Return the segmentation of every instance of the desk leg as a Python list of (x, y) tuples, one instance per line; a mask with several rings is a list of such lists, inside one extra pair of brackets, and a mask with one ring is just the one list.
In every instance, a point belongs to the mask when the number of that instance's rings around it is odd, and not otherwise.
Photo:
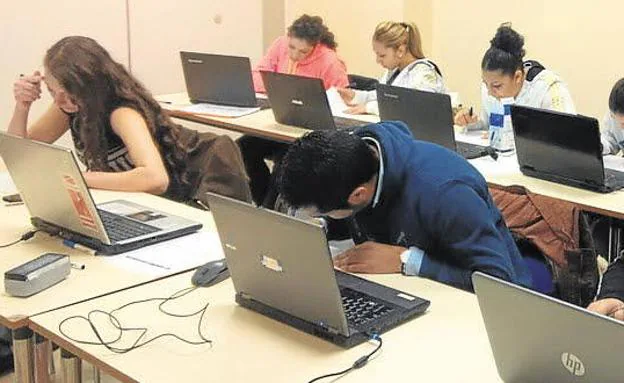
[(33, 331), (26, 327), (13, 330), (13, 347), (15, 371), (15, 381), (19, 383), (34, 383), (34, 364), (33, 341)]
[(77, 357), (70, 353), (62, 349), (61, 353), (63, 374), (63, 383), (81, 383), (82, 379), (82, 371), (81, 360)]
[(49, 359), (48, 371), (50, 375), (55, 375), (56, 371), (55, 369), (54, 354), (55, 347), (53, 343), (50, 341), (48, 341)]
[(50, 381), (49, 367), (50, 359), (50, 349), (49, 344), (51, 343), (44, 338), (44, 337), (38, 334), (35, 334), (34, 358), (35, 362), (34, 364), (35, 372), (35, 381), (38, 383), (49, 383)]
[(93, 366), (93, 382), (96, 383), (100, 383), (101, 381), (100, 370), (95, 366)]

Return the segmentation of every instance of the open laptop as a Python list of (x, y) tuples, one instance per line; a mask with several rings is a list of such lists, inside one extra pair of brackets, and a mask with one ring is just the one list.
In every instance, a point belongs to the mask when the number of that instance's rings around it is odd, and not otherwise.
[(624, 323), (493, 277), (478, 272), (473, 274), (472, 279), (498, 371), (501, 378), (507, 383), (522, 382), (599, 382), (604, 383), (621, 382), (624, 375), (624, 365), (621, 361), (620, 350), (624, 349)]
[(14, 136), (0, 132), (0, 153), (12, 178), (30, 213), (32, 223), (36, 228), (86, 246), (95, 250), (98, 254), (111, 255), (142, 247), (194, 232), (201, 228), (203, 224), (127, 201), (119, 200), (95, 205), (76, 161), (70, 149)]
[(242, 306), (344, 347), (351, 347), (368, 340), (372, 333), (380, 334), (424, 312), (429, 307), (429, 301), (334, 269), (323, 226), (210, 193), (208, 199), (220, 238), (236, 292), (236, 302)]
[(333, 116), (330, 107), (324, 87), (321, 79), (273, 72), (261, 71), (262, 78), (271, 104), (275, 119), (278, 123), (306, 128), (313, 130), (347, 129), (367, 125), (368, 123), (360, 120)]
[(454, 123), (450, 96), (446, 94), (423, 91), (408, 88), (379, 84), (377, 88), (377, 99), (381, 121), (401, 120), (408, 125), (416, 139), (431, 142), (455, 151), (466, 159), (471, 159), (489, 155), (493, 151), (489, 147), (463, 142), (455, 141)]
[(180, 54), (187, 91), (191, 102), (243, 107), (258, 107), (265, 109), (270, 107), (269, 100), (261, 98), (257, 98), (254, 89), (250, 61), (248, 57), (243, 57), (181, 51)]
[(526, 175), (571, 186), (604, 193), (624, 188), (624, 173), (604, 168), (598, 120), (590, 117), (563, 113), (534, 108), (512, 105), (511, 110), (517, 156), (521, 172)]

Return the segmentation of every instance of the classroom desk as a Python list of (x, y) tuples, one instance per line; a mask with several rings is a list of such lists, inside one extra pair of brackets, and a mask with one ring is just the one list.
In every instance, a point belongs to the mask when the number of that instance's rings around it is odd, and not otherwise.
[[(267, 109), (241, 117), (235, 118), (228, 118), (189, 113), (177, 109), (190, 105), (190, 103), (187, 93), (179, 93), (156, 96), (156, 100), (161, 101), (161, 106), (169, 111), (169, 114), (173, 117), (229, 130), (282, 142), (292, 142), (310, 130), (303, 128), (276, 123), (272, 110)], [(370, 115), (351, 115), (347, 117), (372, 123), (380, 121), (378, 116)]]
[[(16, 370), (16, 375), (24, 374), (28, 375), (32, 369), (32, 333), (28, 327), (28, 318), (33, 315), (87, 300), (170, 275), (185, 270), (172, 271), (164, 269), (158, 269), (149, 273), (143, 273), (136, 270), (122, 268), (111, 262), (109, 257), (92, 256), (77, 250), (70, 249), (62, 245), (60, 239), (52, 237), (44, 233), (37, 233), (32, 239), (0, 250), (0, 270), (4, 271), (35, 258), (44, 252), (57, 252), (70, 255), (71, 260), (86, 265), (84, 270), (73, 269), (67, 279), (37, 294), (27, 298), (11, 297), (4, 292), (4, 283), (0, 289), (0, 324), (14, 330)], [(145, 193), (127, 193), (93, 190), (92, 194), (97, 203), (121, 198), (148, 206), (153, 206), (163, 211), (183, 216), (201, 222), (205, 231), (217, 233), (210, 213)], [(6, 206), (0, 204), (0, 243), (9, 243), (31, 229), (28, 211), (24, 205)], [(219, 251), (222, 258), (222, 252), (217, 240), (216, 245), (206, 250), (206, 258), (215, 256), (209, 252)], [(200, 259), (194, 267), (207, 262)], [(29, 381), (27, 377), (23, 377), (22, 381)]]
[[(59, 323), (71, 315), (85, 315), (92, 309), (110, 310), (130, 301), (152, 297), (164, 297), (190, 285), (190, 273), (175, 276), (30, 318), (32, 329), (52, 340), (64, 349), (96, 366), (102, 371), (123, 382), (181, 382), (200, 381), (223, 382), (305, 382), (317, 376), (347, 368), (361, 356), (373, 350), (375, 343), (363, 344), (347, 350), (236, 305), (231, 280), (193, 292), (183, 301), (171, 305), (167, 309), (180, 313), (191, 312), (210, 302), (203, 326), (204, 335), (213, 340), (213, 345), (191, 346), (172, 339), (164, 339), (124, 354), (115, 354), (100, 346), (76, 344), (60, 334)], [(383, 345), (381, 352), (364, 367), (345, 376), (339, 382), (424, 381), (464, 382), (469, 381), (500, 382), (475, 295), (422, 278), (396, 275), (373, 275), (370, 279), (429, 299), (432, 303), (427, 313), (382, 335)], [(151, 336), (163, 332), (171, 332), (196, 340), (197, 320), (167, 318), (157, 313), (156, 308), (134, 307), (120, 316), (125, 325), (149, 327)], [(83, 323), (66, 326), (72, 337), (93, 339), (88, 325)]]

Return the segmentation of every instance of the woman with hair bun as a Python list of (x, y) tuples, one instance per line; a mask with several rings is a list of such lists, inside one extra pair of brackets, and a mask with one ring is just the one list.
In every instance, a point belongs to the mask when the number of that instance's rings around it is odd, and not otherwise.
[(488, 130), (491, 115), (496, 109), (501, 99), (514, 98), (514, 104), (569, 113), (576, 113), (574, 104), (567, 86), (560, 77), (534, 60), (525, 60), (524, 38), (507, 24), (503, 24), (498, 28), (489, 48), (482, 59), (482, 111), (481, 116), (472, 115), (466, 110), (459, 111), (455, 117), (455, 124), (463, 126), (469, 125), (468, 129)]

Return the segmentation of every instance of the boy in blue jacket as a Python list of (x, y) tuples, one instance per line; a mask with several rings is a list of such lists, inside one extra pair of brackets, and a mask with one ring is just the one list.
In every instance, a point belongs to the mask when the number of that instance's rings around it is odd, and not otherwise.
[(474, 167), (454, 152), (433, 144), (415, 140), (406, 125), (400, 122), (386, 122), (367, 126), (353, 131), (315, 131), (297, 140), (284, 157), (279, 178), (279, 191), (286, 202), (295, 207), (303, 209), (312, 216), (326, 216), (336, 219), (349, 219), (355, 246), (334, 259), (335, 266), (348, 272), (365, 273), (399, 273), (425, 277), (468, 290), (472, 290), (471, 273), (478, 270), (527, 287), (532, 287), (531, 274), (489, 193), (486, 182)]

